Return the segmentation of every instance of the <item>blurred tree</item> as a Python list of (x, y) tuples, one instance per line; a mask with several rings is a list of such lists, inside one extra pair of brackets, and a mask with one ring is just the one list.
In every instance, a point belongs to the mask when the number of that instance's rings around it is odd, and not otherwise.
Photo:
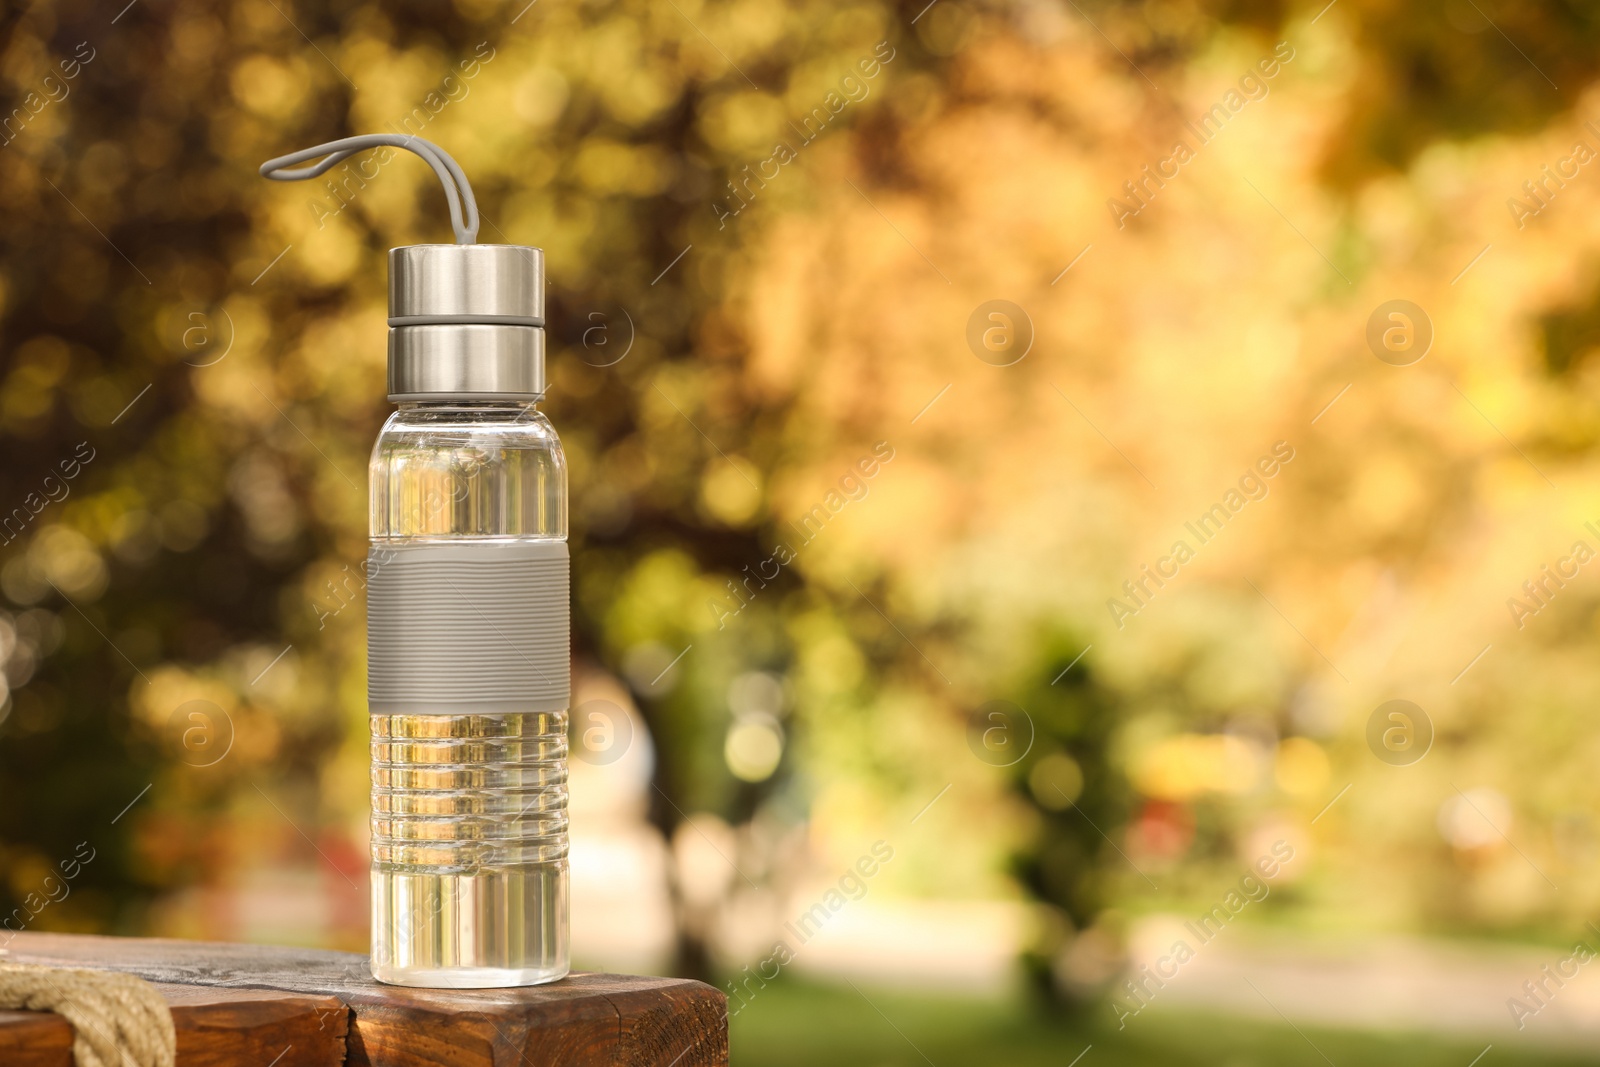
[(1122, 834), (1132, 800), (1125, 779), (1111, 758), (1110, 745), (1116, 729), (1117, 695), (1100, 685), (1092, 668), (1074, 660), (1088, 650), (1071, 640), (1057, 643), (1054, 654), (1028, 675), (1034, 682), (1022, 700), (1037, 733), (1027, 758), (1015, 765), (1014, 789), (1042, 814), (1034, 837), (1016, 858), (1017, 878), (1032, 897), (1056, 909), (1057, 921), (1042, 925), (1042, 937), (1025, 951), (1024, 962), (1038, 992), (1080, 1008), (1096, 1001), (1121, 961), (1115, 932), (1096, 926), (1104, 910), (1120, 899), (1115, 884), (1141, 875), (1109, 834)]

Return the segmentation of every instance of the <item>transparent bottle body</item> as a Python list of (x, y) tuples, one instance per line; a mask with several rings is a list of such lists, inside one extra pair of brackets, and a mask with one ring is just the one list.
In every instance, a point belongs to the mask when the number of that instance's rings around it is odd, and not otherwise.
[[(458, 708), (431, 713), (390, 714), (374, 708), (370, 715), (372, 754), (372, 970), (376, 979), (394, 984), (462, 988), (528, 985), (556, 980), (568, 973), (567, 711), (469, 714)], [(548, 421), (530, 406), (486, 405), (408, 405), (392, 415), (379, 435), (370, 464), (370, 529), (374, 547), (566, 540), (567, 526), (565, 465), (559, 442)]]

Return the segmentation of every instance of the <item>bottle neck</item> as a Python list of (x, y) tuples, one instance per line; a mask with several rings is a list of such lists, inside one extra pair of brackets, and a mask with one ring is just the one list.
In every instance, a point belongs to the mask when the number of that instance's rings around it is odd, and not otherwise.
[(397, 410), (404, 412), (441, 412), (466, 411), (500, 413), (537, 412), (539, 402), (508, 399), (456, 399), (449, 400), (400, 401), (396, 405)]

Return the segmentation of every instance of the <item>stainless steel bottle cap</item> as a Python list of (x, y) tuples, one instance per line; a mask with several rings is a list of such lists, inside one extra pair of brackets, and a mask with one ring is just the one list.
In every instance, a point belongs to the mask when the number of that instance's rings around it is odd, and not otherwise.
[(544, 262), (542, 249), (525, 246), (488, 244), (424, 244), (390, 249), (389, 320), (390, 326), (487, 322), (533, 326), (544, 326)]
[(525, 246), (484, 244), (425, 244), (390, 250), (388, 390), (390, 402), (415, 401), (484, 400), (533, 401), (544, 394), (544, 267), (542, 250)]
[(544, 395), (544, 331), (538, 328), (479, 324), (444, 324), (398, 328), (390, 330), (388, 398), (391, 402), (440, 400), (536, 400)]

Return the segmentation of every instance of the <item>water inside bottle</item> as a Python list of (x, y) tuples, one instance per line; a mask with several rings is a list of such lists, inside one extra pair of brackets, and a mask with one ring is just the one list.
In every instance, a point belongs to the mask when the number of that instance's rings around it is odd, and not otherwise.
[[(373, 975), (381, 981), (404, 985), (468, 988), (525, 985), (557, 979), (567, 973), (567, 712), (503, 714), (372, 714)], [(375, 547), (532, 539), (565, 540), (567, 531), (566, 471), (559, 439), (543, 415), (526, 403), (406, 404), (387, 421), (370, 460), (370, 527)]]
[(372, 715), (373, 974), (380, 980), (397, 984), (473, 988), (530, 984), (557, 979), (567, 973), (567, 712), (424, 715)]

